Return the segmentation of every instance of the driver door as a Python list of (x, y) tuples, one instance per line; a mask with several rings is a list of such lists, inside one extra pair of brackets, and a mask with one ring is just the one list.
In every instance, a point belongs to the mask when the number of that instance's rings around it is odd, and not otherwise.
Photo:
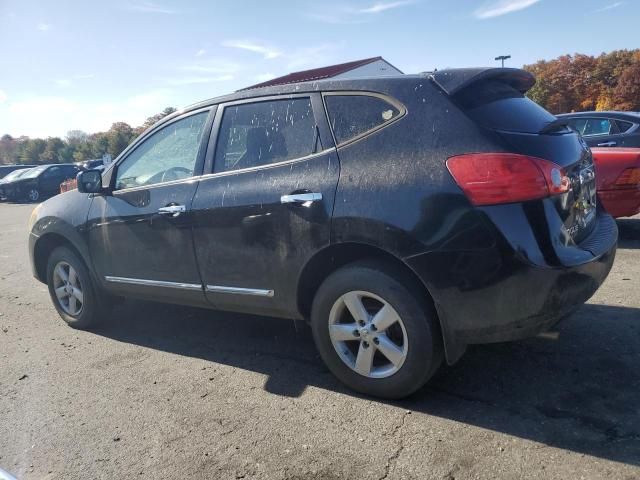
[(208, 138), (212, 114), (209, 108), (177, 118), (146, 136), (117, 163), (110, 175), (111, 195), (95, 195), (89, 212), (88, 233), (91, 253), (97, 273), (107, 289), (116, 294), (194, 305), (205, 305), (204, 295), (193, 249), (191, 204), (202, 172), (206, 143), (202, 140)]

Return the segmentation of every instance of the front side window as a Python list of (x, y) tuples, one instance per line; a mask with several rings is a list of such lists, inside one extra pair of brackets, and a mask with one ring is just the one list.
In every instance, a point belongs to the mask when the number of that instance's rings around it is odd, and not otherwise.
[(337, 143), (340, 144), (374, 129), (398, 117), (401, 113), (399, 109), (381, 98), (367, 95), (326, 95), (324, 99), (327, 109), (331, 126)]
[(601, 135), (605, 135), (610, 134), (611, 130), (611, 124), (610, 120), (606, 119), (595, 118), (586, 119), (583, 132), (581, 132), (584, 136)]
[(215, 156), (215, 173), (266, 165), (307, 156), (315, 152), (316, 134), (315, 121), (310, 98), (296, 98), (292, 99), (268, 101), (225, 107), (218, 138)]
[(192, 177), (193, 177), (208, 112), (202, 112), (173, 122), (151, 135), (118, 165), (116, 180), (116, 190), (155, 184)]

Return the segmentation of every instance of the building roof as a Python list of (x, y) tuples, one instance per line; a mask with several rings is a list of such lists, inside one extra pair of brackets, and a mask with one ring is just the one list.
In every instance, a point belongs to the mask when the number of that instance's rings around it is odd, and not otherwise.
[(284, 76), (273, 79), (247, 87), (241, 90), (270, 86), (318, 80), (329, 78), (380, 60), (387, 62), (380, 56), (329, 66), (290, 73)]

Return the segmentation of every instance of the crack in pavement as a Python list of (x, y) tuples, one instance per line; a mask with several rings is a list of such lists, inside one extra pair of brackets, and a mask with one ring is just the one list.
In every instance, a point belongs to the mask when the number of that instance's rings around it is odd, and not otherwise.
[[(377, 479), (379, 480), (383, 480), (387, 479), (389, 474), (391, 470), (392, 464), (397, 461), (404, 448), (404, 437), (400, 435), (399, 444), (395, 451), (388, 457), (384, 468), (384, 472), (382, 476)], [(391, 433), (391, 437), (395, 437), (398, 433), (404, 426), (407, 418), (411, 413), (411, 410), (406, 410), (403, 414), (400, 421), (398, 425), (397, 424)]]

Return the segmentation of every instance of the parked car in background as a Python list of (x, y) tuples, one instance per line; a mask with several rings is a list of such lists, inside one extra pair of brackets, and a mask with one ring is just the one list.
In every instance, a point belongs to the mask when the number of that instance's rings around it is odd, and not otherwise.
[(35, 167), (18, 178), (5, 184), (3, 188), (7, 199), (13, 201), (25, 201), (36, 202), (48, 197), (58, 194), (60, 191), (60, 185), (64, 180), (75, 177), (80, 170), (75, 164), (53, 164)]
[(14, 170), (1, 179), (0, 180), (0, 200), (6, 199), (6, 197), (3, 186), (17, 179), (21, 176), (25, 174), (31, 169), (26, 168), (24, 169)]
[(77, 162), (75, 165), (79, 167), (80, 169), (85, 170), (103, 170), (104, 168), (104, 161), (101, 159), (97, 159), (93, 160), (89, 160), (84, 162)]
[(0, 179), (1, 179), (10, 173), (16, 170), (33, 168), (36, 165), (21, 165), (15, 164), (13, 165), (0, 165)]
[(633, 216), (640, 213), (640, 148), (591, 148), (597, 173), (597, 188), (599, 197), (605, 208), (612, 216), (617, 217)]
[(450, 364), (458, 360), (468, 344), (499, 342), (535, 335), (581, 306), (607, 277), (616, 253), (617, 229), (614, 219), (596, 205), (595, 178), (591, 152), (577, 134), (523, 94), (535, 83), (532, 74), (514, 68), (441, 70), (432, 74), (362, 79), (329, 80), (246, 90), (197, 104), (164, 118), (130, 145), (106, 172), (84, 171), (78, 175), (78, 188), (39, 205), (30, 219), (29, 252), (35, 277), (48, 285), (52, 301), (63, 320), (75, 328), (89, 328), (106, 315), (114, 296), (145, 298), (165, 302), (297, 319), (310, 319), (315, 343), (328, 368), (343, 382), (357, 391), (388, 398), (406, 397), (433, 376), (444, 356)]
[(567, 121), (570, 127), (580, 133), (590, 147), (640, 147), (640, 113), (628, 112), (581, 112), (557, 115), (557, 117)]

